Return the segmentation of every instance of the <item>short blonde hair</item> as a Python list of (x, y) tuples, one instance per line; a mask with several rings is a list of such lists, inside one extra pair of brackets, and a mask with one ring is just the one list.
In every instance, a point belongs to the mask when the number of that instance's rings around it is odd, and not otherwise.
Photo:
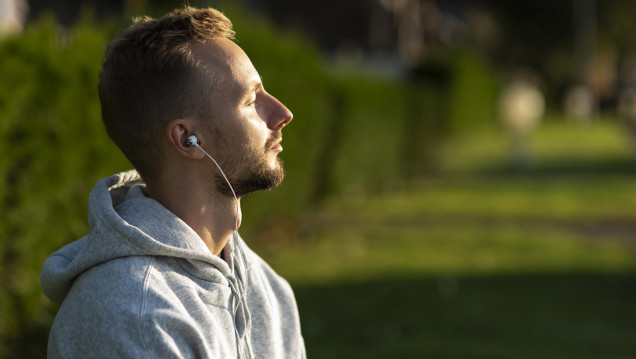
[(161, 137), (166, 124), (172, 119), (189, 116), (202, 117), (208, 116), (210, 111), (207, 101), (215, 87), (210, 84), (210, 79), (192, 52), (192, 45), (206, 42), (219, 37), (234, 39), (234, 33), (230, 20), (219, 11), (212, 8), (200, 9), (188, 7), (174, 11), (158, 19), (143, 17), (135, 19), (133, 25), (122, 32), (107, 46), (99, 79), (98, 89), (101, 106), (102, 119), (108, 134), (145, 180), (156, 177), (160, 172), (161, 162)]

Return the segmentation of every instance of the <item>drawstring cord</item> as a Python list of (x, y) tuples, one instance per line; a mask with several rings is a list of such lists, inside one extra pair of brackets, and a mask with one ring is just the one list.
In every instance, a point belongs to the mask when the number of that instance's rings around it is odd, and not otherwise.
[[(237, 287), (236, 279), (233, 276), (228, 277), (228, 282), (232, 291), (233, 296), (232, 305), (232, 312), (234, 324), (234, 330), (236, 338), (237, 351), (239, 359), (248, 358), (245, 356), (244, 349), (243, 338), (247, 339), (247, 324), (250, 319), (248, 310), (243, 297)], [(237, 315), (240, 309), (242, 313), (243, 325), (243, 335), (239, 334), (239, 329), (237, 323)]]
[[(234, 329), (236, 337), (238, 358), (242, 359), (245, 358), (253, 359), (253, 353), (250, 343), (251, 317), (245, 297), (245, 282), (244, 273), (247, 269), (245, 256), (237, 241), (237, 235), (234, 231), (233, 242), (233, 246), (231, 254), (232, 260), (232, 273), (228, 278), (228, 282), (233, 294), (232, 311), (234, 325)], [(239, 309), (242, 313), (243, 321), (243, 334), (242, 337), (237, 324), (237, 316)], [(236, 251), (239, 251), (239, 256), (235, 255)], [(246, 356), (244, 350), (246, 348), (248, 357)]]

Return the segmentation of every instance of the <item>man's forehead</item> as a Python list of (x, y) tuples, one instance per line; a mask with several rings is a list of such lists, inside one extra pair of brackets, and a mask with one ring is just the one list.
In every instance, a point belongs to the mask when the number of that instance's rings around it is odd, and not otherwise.
[(217, 38), (213, 40), (202, 44), (197, 44), (192, 47), (192, 51), (199, 61), (201, 65), (205, 67), (215, 75), (225, 80), (233, 79), (243, 86), (253, 86), (253, 83), (260, 79), (250, 60), (243, 50), (231, 40), (223, 38)]
[(240, 49), (238, 46), (231, 41), (226, 39), (216, 38), (216, 39), (203, 43), (198, 43), (191, 46), (192, 52), (202, 64), (207, 66), (214, 65), (221, 65), (228, 64), (236, 59)]

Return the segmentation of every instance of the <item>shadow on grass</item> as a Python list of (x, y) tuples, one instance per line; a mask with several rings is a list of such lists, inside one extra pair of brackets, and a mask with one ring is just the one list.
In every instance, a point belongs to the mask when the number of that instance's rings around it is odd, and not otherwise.
[(578, 274), (533, 274), (478, 277), (444, 277), (440, 278), (380, 280), (374, 282), (312, 286), (294, 285), (299, 306), (307, 350), (310, 358), (531, 358), (635, 358), (636, 353), (636, 274)]
[(529, 164), (525, 167), (521, 168), (513, 166), (512, 163), (502, 164), (493, 164), (474, 171), (476, 175), (491, 175), (502, 176), (523, 174), (531, 177), (546, 178), (576, 175), (615, 175), (636, 176), (636, 159), (628, 158), (610, 159), (601, 158), (597, 159), (553, 159)]

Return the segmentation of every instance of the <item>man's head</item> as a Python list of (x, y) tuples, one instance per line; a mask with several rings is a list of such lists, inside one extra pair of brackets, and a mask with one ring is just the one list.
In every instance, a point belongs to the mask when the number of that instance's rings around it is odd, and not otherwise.
[[(193, 150), (185, 148), (187, 136), (195, 134), (223, 168), (240, 196), (256, 190), (276, 186), (282, 179), (282, 167), (277, 157), (279, 149), (276, 145), (281, 135), (280, 129), (291, 120), (292, 115), (281, 103), (264, 91), (260, 78), (246, 54), (231, 40), (234, 34), (230, 21), (221, 13), (213, 9), (196, 9), (187, 7), (158, 19), (142, 18), (116, 38), (108, 47), (100, 76), (99, 91), (104, 124), (110, 137), (147, 181), (159, 178), (166, 167), (166, 152), (176, 153), (187, 159)], [(217, 181), (217, 187), (226, 194), (228, 190), (223, 182)]]

